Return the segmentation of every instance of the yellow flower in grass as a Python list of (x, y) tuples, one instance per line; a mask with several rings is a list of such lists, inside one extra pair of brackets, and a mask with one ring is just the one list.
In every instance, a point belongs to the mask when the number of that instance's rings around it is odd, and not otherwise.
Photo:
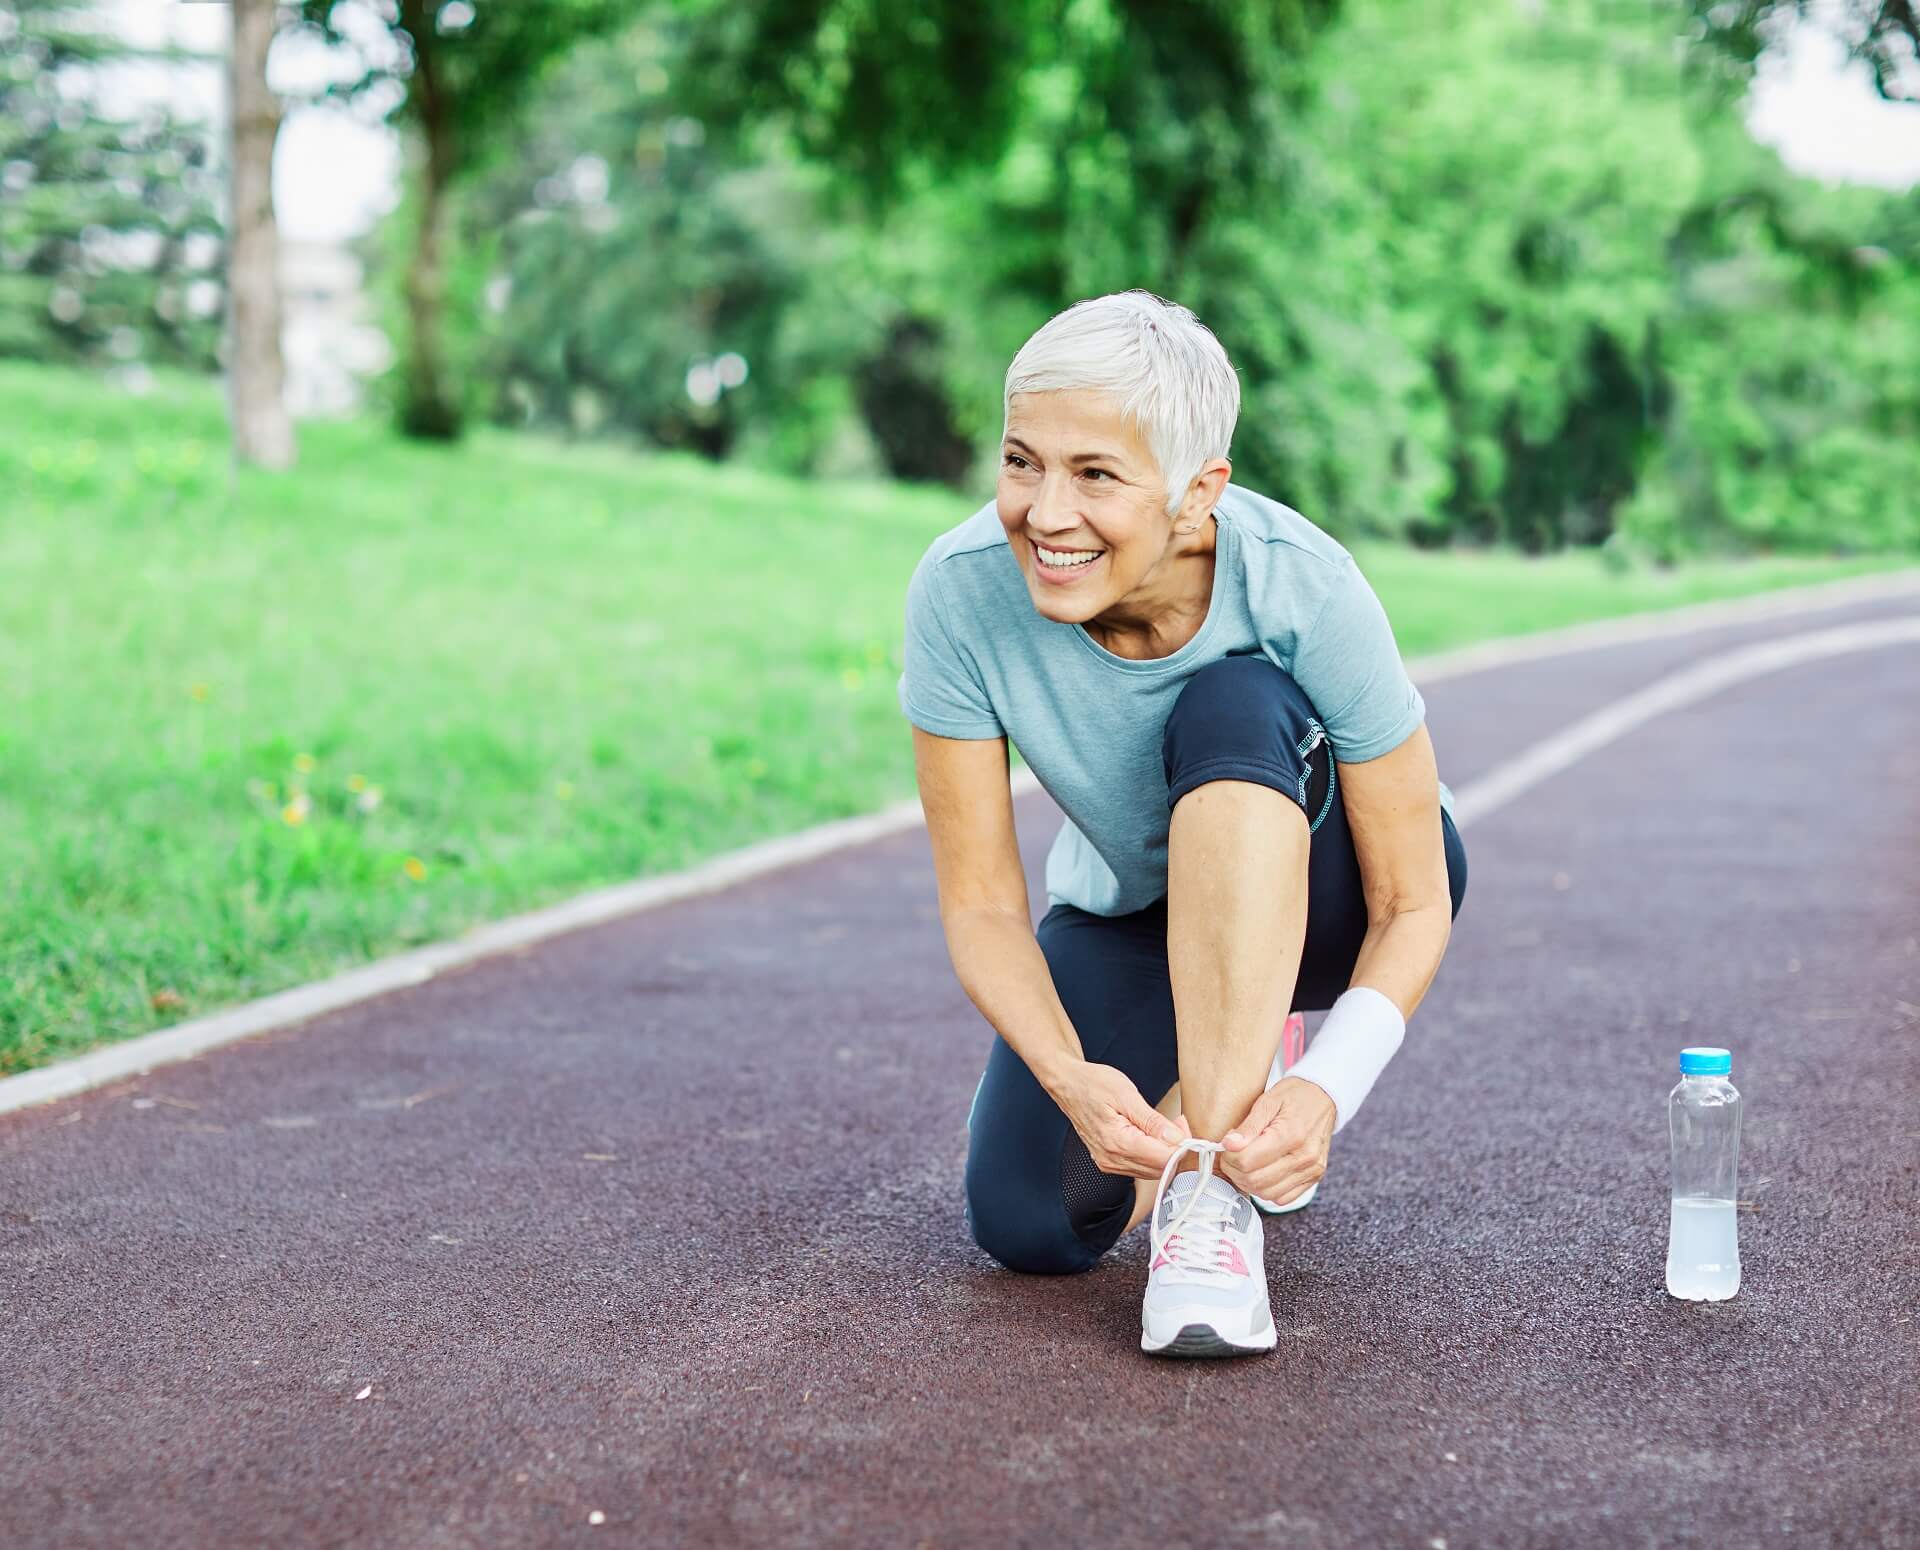
[(297, 826), (305, 821), (311, 810), (310, 800), (306, 792), (298, 792), (282, 809), (283, 820), (290, 825)]
[(351, 773), (347, 780), (347, 790), (357, 793), (366, 789), (368, 783), (364, 775), (357, 773)]
[(293, 761), (294, 767), (304, 773), (310, 772), (316, 767), (317, 761), (310, 753), (301, 752), (295, 755)]
[(404, 863), (403, 870), (409, 878), (415, 881), (423, 880), (426, 875), (426, 868), (424, 863), (416, 856), (409, 855)]
[(203, 682), (196, 682), (190, 685), (189, 692), (190, 698), (199, 703), (204, 703), (208, 700), (210, 691), (209, 686)]
[(574, 786), (566, 780), (556, 780), (553, 789), (553, 794), (558, 800), (565, 801), (571, 800), (575, 792)]
[(840, 676), (844, 687), (850, 691), (857, 691), (861, 686), (863, 680), (860, 671), (851, 667), (842, 669)]

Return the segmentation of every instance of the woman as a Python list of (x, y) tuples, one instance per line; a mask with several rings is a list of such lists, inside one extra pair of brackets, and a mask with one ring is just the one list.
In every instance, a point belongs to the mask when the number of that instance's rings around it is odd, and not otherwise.
[[(1380, 604), (1345, 549), (1294, 510), (1229, 482), (1239, 380), (1219, 342), (1187, 309), (1138, 289), (1077, 303), (1039, 329), (1010, 363), (997, 500), (932, 544), (909, 582), (900, 706), (910, 721), (947, 945), (959, 980), (997, 1033), (968, 1118), (967, 1217), (980, 1247), (1013, 1270), (1060, 1273), (1090, 1269), (1129, 1229), (1151, 1218), (1142, 1349), (1172, 1355), (1226, 1355), (1274, 1348), (1258, 1212), (1304, 1206), (1325, 1171), (1330, 1137), (1347, 1123), (1396, 1049), (1443, 956), (1466, 883), (1465, 859), (1423, 716)], [(1067, 816), (1046, 860), (1047, 913), (1032, 927), (1008, 781), (1008, 737)], [(1330, 1008), (1311, 1049), (1285, 1069), (1278, 1051), (1296, 1010)]]

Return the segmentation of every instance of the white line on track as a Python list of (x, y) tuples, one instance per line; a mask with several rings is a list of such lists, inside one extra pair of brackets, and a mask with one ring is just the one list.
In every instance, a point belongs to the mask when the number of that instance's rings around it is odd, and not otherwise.
[(1734, 649), (1692, 665), (1587, 716), (1566, 729), (1535, 744), (1497, 771), (1454, 792), (1456, 826), (1462, 829), (1486, 817), (1556, 773), (1659, 716), (1704, 699), (1736, 683), (1810, 661), (1897, 644), (1920, 644), (1920, 615), (1846, 625)]
[[(917, 797), (866, 816), (840, 820), (730, 852), (683, 872), (610, 886), (556, 905), (480, 927), (456, 939), (390, 956), (350, 971), (112, 1045), (45, 1068), (0, 1080), (0, 1113), (57, 1100), (430, 979), (452, 968), (673, 901), (716, 891), (740, 881), (919, 826), (925, 820)], [(1498, 772), (1455, 791), (1455, 822), (1464, 829), (1559, 771), (1659, 714), (1699, 700), (1734, 683), (1806, 661), (1920, 639), (1920, 615), (1842, 626), (1725, 652), (1657, 682), (1535, 745)], [(1515, 661), (1681, 632), (1674, 616), (1690, 616), (1696, 630), (1889, 597), (1920, 595), (1920, 572), (1812, 587), (1732, 605), (1713, 604), (1488, 645), (1407, 664), (1411, 675), (1422, 684)], [(1032, 770), (1024, 766), (1009, 778), (1015, 798), (1040, 789)]]
[(1846, 606), (1920, 598), (1920, 568), (1911, 568), (1733, 599), (1623, 616), (1559, 629), (1494, 640), (1429, 655), (1406, 665), (1420, 687), (1519, 662), (1777, 619)]

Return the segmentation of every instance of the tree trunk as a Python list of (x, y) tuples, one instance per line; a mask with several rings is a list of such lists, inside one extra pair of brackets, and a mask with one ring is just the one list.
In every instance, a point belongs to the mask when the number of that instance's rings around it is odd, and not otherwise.
[(229, 70), (230, 106), (230, 205), (227, 277), (229, 324), (227, 375), (234, 460), (282, 470), (295, 460), (294, 438), (284, 399), (277, 233), (271, 187), (273, 153), (281, 118), (279, 104), (266, 85), (266, 63), (276, 24), (277, 0), (232, 0), (233, 34)]
[(444, 244), (448, 193), (453, 171), (451, 127), (434, 54), (432, 15), (423, 0), (402, 0), (400, 15), (415, 43), (413, 94), (424, 155), (421, 214), (404, 286), (409, 319), (401, 429), (410, 436), (450, 440), (461, 435), (461, 415), (447, 378), (443, 341), (446, 277)]

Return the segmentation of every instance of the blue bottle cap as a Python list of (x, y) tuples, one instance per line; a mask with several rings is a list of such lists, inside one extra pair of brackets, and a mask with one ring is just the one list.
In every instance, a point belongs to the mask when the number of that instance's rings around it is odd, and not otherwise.
[(1683, 1075), (1729, 1075), (1731, 1068), (1731, 1056), (1727, 1049), (1715, 1047), (1690, 1047), (1682, 1050), (1680, 1057), (1680, 1069)]

